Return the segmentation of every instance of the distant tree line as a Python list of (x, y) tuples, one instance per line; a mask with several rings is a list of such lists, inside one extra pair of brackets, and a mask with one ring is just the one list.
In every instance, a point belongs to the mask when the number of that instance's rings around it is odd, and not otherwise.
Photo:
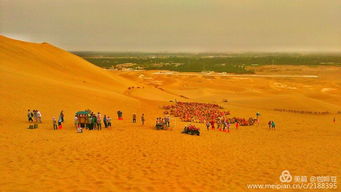
[(181, 53), (177, 54), (171, 53), (124, 53), (94, 52), (74, 52), (78, 55), (92, 63), (101, 67), (110, 68), (120, 64), (131, 63), (135, 64), (133, 68), (142, 68), (148, 70), (168, 70), (184, 72), (194, 72), (209, 71), (233, 73), (255, 73), (248, 66), (265, 65), (309, 65), (313, 66), (324, 65), (330, 65), (341, 66), (341, 54), (278, 54), (274, 53), (254, 54), (253, 53), (247, 54), (246, 53), (240, 54), (221, 54), (217, 53), (213, 54), (206, 53), (198, 54)]

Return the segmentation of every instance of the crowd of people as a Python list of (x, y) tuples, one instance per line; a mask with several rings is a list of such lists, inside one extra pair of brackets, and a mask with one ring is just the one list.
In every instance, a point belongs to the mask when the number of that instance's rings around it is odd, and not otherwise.
[[(99, 111), (97, 114), (95, 113), (90, 110), (85, 110), (83, 111), (78, 111), (74, 116), (74, 126), (76, 129), (78, 133), (82, 133), (83, 129), (94, 130), (102, 130), (102, 124), (103, 122), (105, 128), (108, 128), (112, 126), (112, 119), (111, 117), (107, 115), (102, 115)], [(38, 127), (38, 123), (42, 123), (42, 115), (40, 111), (38, 110), (32, 110), (28, 109), (27, 116), (27, 121), (32, 124), (29, 125), (29, 129), (39, 128)], [(65, 112), (61, 111), (57, 119), (54, 115), (52, 118), (52, 124), (53, 130), (63, 129), (64, 117), (64, 113)], [(123, 120), (123, 112), (119, 110), (118, 112), (117, 110), (117, 116), (118, 120)], [(144, 125), (145, 123), (145, 116), (146, 115), (142, 114), (140, 120), (141, 120), (141, 124)], [(133, 123), (136, 123), (136, 114), (133, 114)]]
[[(155, 124), (155, 128), (165, 130), (170, 128), (170, 116), (178, 117), (182, 122), (202, 123), (206, 126), (207, 130), (217, 130), (225, 132), (230, 132), (232, 126), (237, 129), (241, 126), (249, 126), (259, 122), (260, 113), (256, 112), (256, 118), (247, 118), (249, 119), (234, 117), (227, 117), (230, 115), (230, 111), (225, 111), (222, 107), (216, 104), (212, 104), (193, 102), (177, 102), (173, 105), (164, 106), (166, 116), (156, 118)], [(112, 127), (112, 118), (107, 115), (102, 116), (101, 112), (95, 113), (88, 110), (77, 112), (74, 117), (74, 125), (77, 130), (77, 132), (82, 133), (83, 129), (94, 130), (102, 130), (102, 122), (105, 128)], [(42, 122), (42, 113), (38, 110), (31, 110), (29, 109), (27, 114), (28, 122), (36, 124)], [(53, 130), (62, 129), (64, 121), (64, 113), (61, 111), (58, 118), (52, 117)], [(186, 126), (183, 132), (190, 133), (198, 131), (200, 135), (199, 129), (191, 124)], [(268, 122), (269, 129), (275, 129), (276, 125), (272, 120)], [(123, 120), (123, 112), (119, 110), (117, 113), (118, 120)], [(136, 113), (132, 113), (132, 123), (137, 123), (137, 117)], [(145, 122), (145, 117), (143, 113), (140, 118), (142, 126)], [(335, 117), (333, 121), (335, 122)]]
[(173, 105), (164, 106), (165, 114), (169, 114), (180, 118), (180, 120), (185, 122), (202, 123), (206, 125), (207, 130), (210, 130), (210, 127), (213, 130), (217, 129), (217, 130), (229, 132), (233, 123), (237, 130), (240, 126), (250, 126), (255, 124), (258, 120), (260, 113), (256, 114), (257, 118), (253, 118), (251, 117), (247, 119), (243, 118), (233, 117), (227, 117), (231, 113), (228, 111), (223, 111), (221, 106), (215, 104), (211, 104), (191, 102), (177, 102)]
[(203, 123), (208, 120), (224, 117), (230, 114), (230, 112), (228, 111), (221, 111), (222, 107), (216, 104), (199, 103), (195, 102), (176, 102), (176, 104), (174, 105), (170, 105), (162, 107), (166, 110), (165, 114), (169, 114), (180, 118), (181, 121), (188, 122)]
[(103, 116), (103, 118), (102, 119), (102, 114), (99, 111), (97, 114), (88, 110), (84, 111), (81, 111), (76, 113), (74, 119), (74, 124), (77, 129), (77, 133), (78, 132), (82, 133), (84, 128), (90, 130), (102, 130), (102, 120), (105, 128), (111, 127), (111, 123), (112, 119), (110, 116), (106, 115)]
[(28, 109), (27, 118), (28, 116), (28, 122), (33, 123), (42, 123), (42, 115), (40, 111), (35, 109), (31, 111), (32, 110)]
[(165, 118), (160, 117), (156, 118), (155, 127), (158, 130), (165, 130), (170, 128), (170, 117), (168, 116), (163, 117)]
[(258, 120), (251, 117), (249, 119), (233, 117), (231, 118), (218, 118), (215, 120), (213, 119), (209, 121), (206, 121), (206, 127), (208, 131), (211, 126), (212, 131), (216, 129), (220, 131), (225, 131), (229, 132), (231, 125), (233, 125), (234, 124), (236, 129), (238, 129), (240, 125), (241, 126), (249, 126), (254, 125), (256, 121)]

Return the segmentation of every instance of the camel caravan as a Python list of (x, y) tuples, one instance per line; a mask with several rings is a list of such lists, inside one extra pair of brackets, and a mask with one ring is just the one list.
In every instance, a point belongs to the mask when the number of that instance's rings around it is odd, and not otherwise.
[(321, 115), (326, 115), (331, 114), (330, 112), (326, 111), (325, 112), (311, 111), (298, 110), (290, 109), (274, 109), (274, 111), (285, 112), (295, 113), (306, 114)]

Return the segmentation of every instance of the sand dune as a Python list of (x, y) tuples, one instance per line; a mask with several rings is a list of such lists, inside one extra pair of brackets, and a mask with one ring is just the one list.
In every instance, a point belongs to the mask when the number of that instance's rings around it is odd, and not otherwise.
[[(335, 113), (341, 110), (341, 69), (332, 67), (309, 69), (309, 74), (305, 74), (300, 70), (298, 75), (314, 74), (319, 77), (310, 79), (305, 78), (233, 77), (216, 77), (209, 79), (202, 74), (174, 76), (169, 74), (159, 75), (154, 71), (128, 72), (108, 71), (97, 67), (74, 55), (47, 43), (38, 44), (19, 41), (0, 36), (0, 98), (0, 152), (0, 191), (134, 191), (260, 191), (247, 189), (246, 184), (275, 184), (280, 182), (278, 178), (283, 169), (290, 170), (293, 175), (318, 175), (341, 176), (341, 116)], [(154, 118), (163, 114), (161, 106), (169, 103), (171, 99), (216, 103), (231, 111), (231, 116), (251, 117), (257, 112), (262, 113), (260, 126), (242, 127), (238, 130), (232, 129), (230, 133), (207, 131), (200, 125), (203, 134), (199, 137), (180, 134), (181, 129), (186, 124), (172, 117), (172, 131), (157, 131), (153, 129)], [(98, 131), (86, 131), (82, 134), (75, 133), (72, 120), (74, 112), (88, 108), (114, 117), (117, 110), (123, 110), (124, 121), (113, 120), (113, 128)], [(26, 113), (27, 108), (40, 109), (43, 114), (43, 122), (36, 131), (27, 129)], [(274, 108), (297, 109), (319, 111), (331, 111), (331, 115), (314, 115), (285, 113), (273, 110)], [(62, 108), (65, 112), (66, 122), (63, 130), (52, 131), (51, 116), (57, 116)], [(130, 123), (131, 113), (145, 113), (147, 121), (145, 126)], [(276, 131), (268, 131), (267, 120), (275, 120), (278, 127)], [(296, 71), (280, 66), (277, 74), (282, 74), (286, 71)], [(338, 119), (335, 124), (331, 121), (334, 116)], [(129, 86), (142, 87), (129, 90)], [(267, 74), (266, 67), (260, 74)], [(326, 88), (334, 91), (320, 91)], [(228, 98), (227, 104), (221, 101)], [(142, 75), (149, 78), (138, 78)], [(338, 177), (338, 187), (341, 187)]]
[[(2, 101), (1, 106), (5, 111), (11, 111), (15, 113), (9, 117), (5, 117), (2, 112), (1, 119), (4, 120), (11, 118), (21, 119), (24, 111), (30, 108), (40, 108), (49, 120), (53, 115), (58, 115), (58, 111), (64, 109), (69, 116), (77, 110), (88, 108), (97, 109), (104, 112), (112, 112), (116, 109), (129, 109), (139, 105), (139, 101), (124, 94), (125, 90), (130, 86), (139, 86), (138, 82), (123, 78), (91, 64), (79, 57), (46, 43), (38, 44), (25, 42), (14, 40), (2, 36), (0, 37), (1, 79), (1, 89), (6, 91), (1, 92)], [(157, 89), (151, 90), (158, 93)]]

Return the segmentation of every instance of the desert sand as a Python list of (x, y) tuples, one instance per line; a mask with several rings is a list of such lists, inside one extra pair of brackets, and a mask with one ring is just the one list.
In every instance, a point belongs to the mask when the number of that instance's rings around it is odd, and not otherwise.
[[(279, 184), (279, 175), (284, 170), (289, 170), (292, 175), (319, 175), (338, 176), (338, 190), (340, 189), (341, 163), (341, 114), (336, 113), (341, 110), (341, 67), (275, 66), (256, 67), (257, 75), (314, 75), (318, 78), (281, 77), (213, 76), (198, 73), (168, 74), (155, 74), (156, 71), (110, 71), (95, 66), (79, 57), (47, 43), (40, 44), (18, 41), (0, 35), (0, 151), (0, 191), (22, 192), (30, 191), (181, 191), (274, 191), (268, 190), (247, 189), (246, 184)], [(261, 113), (260, 125), (242, 127), (238, 130), (232, 129), (230, 133), (205, 130), (203, 125), (199, 125), (202, 129), (201, 136), (184, 135), (180, 133), (185, 123), (173, 118), (171, 124), (173, 130), (159, 131), (153, 129), (155, 118), (163, 114), (162, 106), (167, 105), (174, 99), (181, 101), (190, 101), (216, 103), (230, 111), (232, 116), (253, 117), (257, 111)], [(79, 135), (73, 126), (74, 112), (88, 108), (113, 117), (113, 127), (99, 131), (87, 131)], [(38, 129), (27, 129), (28, 125), (26, 115), (27, 109), (39, 109), (42, 113), (43, 122)], [(65, 124), (63, 130), (53, 131), (51, 117), (57, 117), (62, 109), (65, 113)], [(330, 111), (329, 115), (314, 115), (275, 111), (276, 108), (312, 111)], [(276, 121), (277, 127), (275, 131), (269, 131), (266, 124), (270, 120)], [(115, 119), (117, 110), (123, 111), (124, 121), (119, 121)], [(133, 113), (138, 114), (138, 123), (133, 125), (130, 118)], [(142, 127), (139, 118), (143, 112), (146, 117), (146, 124)], [(142, 87), (139, 89), (127, 90), (129, 86)], [(336, 116), (336, 124), (331, 120)]]

